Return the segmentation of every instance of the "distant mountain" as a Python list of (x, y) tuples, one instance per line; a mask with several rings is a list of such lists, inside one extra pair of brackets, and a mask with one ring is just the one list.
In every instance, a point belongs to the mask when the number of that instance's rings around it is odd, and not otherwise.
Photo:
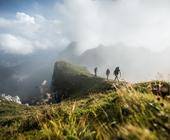
[[(140, 78), (140, 74), (143, 73), (143, 75), (146, 74), (147, 70), (144, 69), (144, 66), (148, 68), (152, 62), (149, 60), (151, 60), (151, 56), (153, 57), (151, 52), (142, 48), (135, 48), (124, 46), (117, 45), (113, 46), (108, 46), (110, 47), (104, 46), (100, 46), (96, 48), (89, 50), (88, 50), (81, 55), (79, 61), (80, 59), (80, 62), (88, 66), (89, 65), (92, 69), (94, 66), (98, 66), (103, 72), (107, 67), (109, 68), (113, 71), (116, 66), (120, 66), (121, 69), (124, 74), (127, 74), (128, 77), (133, 76), (131, 77), (132, 79), (136, 77), (132, 77), (138, 75), (137, 79), (138, 78)], [(140, 73), (136, 73), (137, 71), (139, 72), (140, 70)]]
[(79, 47), (78, 48), (78, 43), (76, 42), (71, 42), (64, 50), (59, 53), (58, 58), (61, 60), (65, 60), (69, 61), (69, 60), (73, 61), (77, 61), (76, 60), (79, 55), (78, 49)]
[(152, 52), (151, 51), (141, 47), (134, 47), (126, 46), (122, 44), (119, 44), (111, 46), (100, 45), (95, 48), (87, 50), (81, 54), (80, 54), (78, 49), (80, 48), (78, 43), (72, 41), (65, 49), (61, 51), (51, 50), (45, 50), (36, 52), (30, 55), (18, 55), (8, 54), (1, 52), (0, 53), (0, 92), (5, 92), (12, 95), (18, 95), (22, 98), (29, 96), (34, 96), (39, 94), (39, 85), (43, 82), (41, 81), (47, 80), (50, 84), (52, 76), (54, 64), (57, 61), (62, 60), (66, 60), (73, 63), (85, 66), (93, 74), (93, 68), (97, 66), (99, 75), (105, 77), (105, 72), (108, 67), (112, 72), (110, 78), (113, 78), (113, 71), (116, 66), (119, 66), (122, 72), (122, 78), (126, 80), (131, 81), (147, 80), (154, 79), (157, 73), (164, 73), (168, 75), (170, 72), (170, 67), (169, 62), (170, 58), (169, 53), (170, 55), (170, 50), (168, 47), (166, 51), (160, 53)]
[[(169, 69), (170, 71), (170, 66), (167, 66), (168, 62), (168, 58), (170, 58), (168, 54), (167, 53), (165, 57), (162, 53), (153, 52), (145, 48), (139, 47), (134, 47), (126, 46), (122, 44), (116, 44), (118, 45), (109, 46), (99, 45), (98, 47), (91, 49), (87, 50), (83, 53), (81, 55), (69, 57), (69, 59), (68, 60), (73, 62), (79, 64), (83, 65), (87, 67), (93, 72), (93, 68), (97, 66), (99, 69), (99, 73), (101, 76), (105, 76), (105, 71), (108, 67), (109, 68), (113, 71), (116, 66), (120, 67), (123, 74), (122, 78), (132, 81), (141, 80), (148, 80), (152, 78), (155, 78), (156, 73), (158, 72), (163, 73), (168, 72)], [(67, 50), (68, 55), (69, 54), (69, 50)], [(67, 58), (67, 56), (64, 57)]]

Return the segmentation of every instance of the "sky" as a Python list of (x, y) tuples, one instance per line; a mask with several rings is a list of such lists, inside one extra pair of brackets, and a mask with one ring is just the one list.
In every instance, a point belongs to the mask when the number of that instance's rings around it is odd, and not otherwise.
[(99, 44), (108, 45), (113, 45), (121, 43), (125, 46), (138, 47), (144, 47), (153, 51), (161, 51), (169, 47), (170, 47), (170, 1), (168, 0), (0, 0), (0, 51), (10, 54), (28, 55), (40, 50), (45, 50), (54, 49), (59, 50), (65, 48), (70, 42), (75, 41), (79, 43), (79, 49), (82, 51), (98, 46)]

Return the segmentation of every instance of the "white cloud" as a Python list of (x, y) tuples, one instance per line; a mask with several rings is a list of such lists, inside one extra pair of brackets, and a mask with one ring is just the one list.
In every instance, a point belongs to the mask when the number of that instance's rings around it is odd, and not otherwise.
[[(170, 42), (169, 38), (170, 34), (170, 17), (169, 19), (170, 11), (170, 1), (168, 0), (109, 0), (63, 0), (62, 4), (57, 2), (54, 7), (45, 7), (43, 12), (43, 8), (39, 9), (37, 8), (38, 13), (44, 13), (48, 13), (45, 17), (41, 15), (36, 15), (34, 10), (31, 15), (21, 12), (17, 12), (15, 19), (9, 19), (0, 17), (0, 34), (10, 34), (16, 38), (20, 37), (30, 42), (32, 46), (34, 51), (41, 49), (55, 48), (58, 49), (72, 41), (77, 41), (80, 45), (82, 50), (88, 49), (96, 46), (100, 44), (109, 45), (113, 44), (122, 43), (129, 46), (141, 46), (146, 47), (152, 50), (161, 50), (166, 47), (170, 46)], [(52, 17), (51, 19), (48, 17)]]
[(16, 18), (14, 19), (7, 19), (0, 17), (0, 50), (3, 51), (10, 53), (23, 54), (28, 54), (33, 52), (37, 50), (48, 49), (58, 49), (67, 44), (68, 44), (68, 40), (63, 36), (62, 31), (62, 24), (59, 20), (53, 19), (54, 20), (49, 20), (44, 17), (40, 15), (36, 15), (32, 16), (26, 14), (22, 12), (17, 12), (16, 14)]
[(8, 53), (23, 54), (23, 55), (27, 54), (32, 53), (34, 48), (33, 47), (30, 41), (27, 40), (21, 37), (16, 37), (10, 34), (1, 34), (0, 37), (0, 50), (4, 51), (4, 52)]
[(19, 22), (27, 24), (35, 24), (35, 18), (28, 15), (22, 12), (17, 12), (16, 14), (16, 18)]
[(14, 32), (21, 33), (26, 31), (29, 32), (34, 32), (38, 29), (38, 25), (35, 22), (35, 18), (28, 15), (24, 13), (18, 12), (17, 11), (15, 19), (8, 19), (1, 17), (0, 18), (0, 30), (2, 30), (8, 32)]

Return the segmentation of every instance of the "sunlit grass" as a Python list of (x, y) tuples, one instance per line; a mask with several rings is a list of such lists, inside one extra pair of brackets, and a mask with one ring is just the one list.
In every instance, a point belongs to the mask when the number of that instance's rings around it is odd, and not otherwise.
[[(163, 99), (157, 100), (157, 96), (153, 95), (149, 89), (146, 94), (140, 91), (133, 88), (133, 85), (124, 85), (123, 87), (114, 91), (110, 91), (106, 93), (91, 93), (90, 95), (83, 98), (68, 100), (64, 101), (60, 104), (56, 105), (47, 105), (35, 107), (28, 107), (16, 106), (16, 115), (19, 111), (21, 116), (17, 121), (15, 120), (17, 115), (12, 118), (12, 122), (8, 125), (4, 125), (1, 133), (0, 138), (13, 139), (39, 139), (58, 140), (69, 139), (74, 140), (81, 139), (86, 140), (97, 139), (101, 140), (120, 139), (127, 139), (131, 140), (135, 139), (140, 140), (145, 140), (168, 139), (170, 136), (169, 132), (170, 130), (170, 103)], [(1, 122), (4, 120), (8, 122), (7, 118), (13, 116), (9, 114), (5, 115), (0, 118)]]

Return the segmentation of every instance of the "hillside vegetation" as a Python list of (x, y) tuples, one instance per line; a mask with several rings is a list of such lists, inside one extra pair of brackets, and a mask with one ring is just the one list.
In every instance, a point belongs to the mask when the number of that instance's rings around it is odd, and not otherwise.
[(11, 103), (1, 100), (0, 105), (0, 124), (1, 128), (0, 133), (0, 138), (3, 139), (109, 139), (141, 139), (139, 140), (148, 139), (168, 139), (170, 130), (170, 103), (162, 99), (159, 102), (154, 95), (150, 94), (143, 94), (136, 91), (132, 89), (123, 88), (115, 92), (109, 92), (104, 94), (98, 93), (90, 95), (85, 98), (74, 100), (64, 100), (61, 104), (55, 105), (49, 105), (29, 107), (22, 105)]
[(108, 90), (112, 90), (116, 88), (113, 85), (113, 81), (106, 81), (105, 79), (98, 77), (94, 77), (85, 67), (81, 67), (77, 65), (68, 63), (69, 62), (62, 61), (58, 61), (55, 63), (54, 70), (52, 80), (52, 91), (54, 92), (58, 91), (56, 92), (63, 98), (74, 97), (78, 97), (86, 95), (90, 93), (91, 92), (102, 92)]
[[(5, 140), (11, 140), (15, 139), (20, 140), (64, 140), (62, 139), (71, 140), (115, 140), (168, 140), (170, 136), (170, 104), (167, 97), (164, 98), (154, 95), (150, 87), (153, 82), (142, 83), (138, 84), (132, 84), (124, 82), (116, 83), (113, 81), (105, 81), (105, 79), (93, 77), (89, 72), (81, 68), (77, 69), (78, 67), (64, 62), (60, 62), (60, 68), (64, 66), (65, 70), (65, 75), (59, 74), (61, 81), (63, 79), (67, 79), (67, 81), (74, 81), (74, 85), (70, 86), (71, 82), (65, 83), (61, 88), (56, 82), (55, 73), (53, 76), (53, 81), (56, 85), (56, 88), (64, 89), (68, 87), (69, 93), (75, 98), (65, 98), (61, 103), (48, 105), (32, 106), (21, 105), (7, 101), (1, 98), (0, 101), (0, 139)], [(77, 84), (80, 84), (72, 79), (83, 76), (88, 79), (85, 83), (92, 82), (88, 85), (83, 85), (87, 88), (84, 93), (84, 87)], [(73, 94), (76, 90), (76, 94)], [(68, 78), (70, 75), (71, 79)], [(84, 80), (80, 81), (80, 83)]]

